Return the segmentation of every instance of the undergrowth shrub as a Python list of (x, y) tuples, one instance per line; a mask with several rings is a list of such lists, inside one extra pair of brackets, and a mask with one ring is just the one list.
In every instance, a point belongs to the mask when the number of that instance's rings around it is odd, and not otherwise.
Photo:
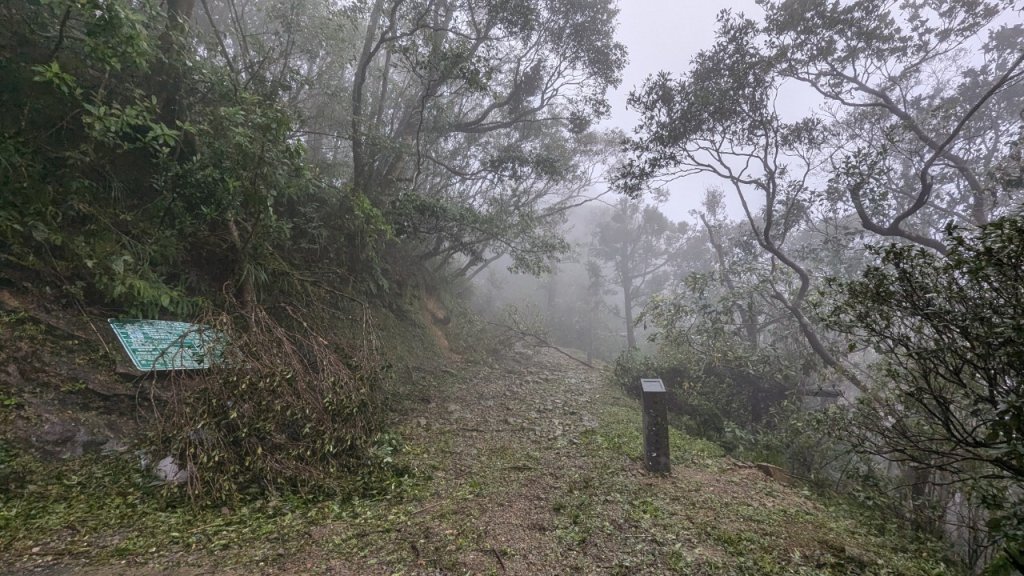
[(726, 430), (727, 441), (722, 443), (729, 451), (746, 460), (771, 463), (780, 466), (792, 474), (819, 487), (831, 488), (844, 486), (856, 469), (862, 466), (848, 444), (842, 441), (844, 425), (846, 421), (844, 409), (835, 405), (820, 409), (808, 409), (797, 399), (790, 399), (775, 407), (764, 424), (750, 431), (731, 426)]
[[(448, 331), (450, 341), (454, 349), (461, 355), (469, 356), (481, 361), (494, 361), (503, 357), (516, 348), (518, 343), (529, 340), (514, 330), (514, 310), (505, 310), (504, 318), (497, 321), (491, 319), (483, 313), (463, 305), (456, 305), (451, 308), (452, 321)], [(539, 329), (537, 334), (544, 334)]]
[[(382, 470), (393, 466), (393, 460), (383, 458), (380, 434), (383, 412), (380, 391), (389, 377), (389, 366), (381, 355), (369, 311), (359, 313), (363, 337), (355, 342), (332, 337), (324, 317), (315, 320), (314, 315), (289, 305), (281, 305), (272, 311), (257, 307), (238, 314), (223, 313), (203, 319), (205, 324), (215, 328), (228, 342), (218, 367), (193, 378), (175, 378), (157, 411), (158, 429), (156, 444), (179, 460), (188, 473), (187, 490), (196, 499), (220, 501), (234, 499), (244, 494), (265, 491), (331, 496), (359, 490), (359, 478), (368, 478), (381, 471), (402, 474), (402, 470)], [(391, 441), (387, 454), (397, 446)]]
[(683, 367), (662, 361), (653, 357), (644, 355), (636, 351), (626, 351), (621, 354), (612, 366), (610, 379), (631, 396), (639, 398), (641, 393), (640, 378), (660, 378), (666, 386), (669, 416), (671, 423), (691, 435), (722, 443), (728, 427), (727, 413), (722, 406), (716, 406), (710, 397), (703, 395), (700, 390), (691, 383), (689, 374)]
[(747, 369), (720, 365), (709, 362), (696, 366), (677, 355), (646, 356), (633, 351), (622, 353), (611, 369), (610, 380), (633, 397), (640, 397), (640, 378), (660, 378), (666, 386), (670, 423), (688, 434), (715, 442), (729, 453), (743, 459), (775, 464), (802, 478), (816, 481), (841, 477), (843, 464), (851, 457), (848, 445), (842, 442), (843, 411), (837, 407), (818, 410), (804, 406), (799, 395), (784, 393), (786, 386), (783, 380)]

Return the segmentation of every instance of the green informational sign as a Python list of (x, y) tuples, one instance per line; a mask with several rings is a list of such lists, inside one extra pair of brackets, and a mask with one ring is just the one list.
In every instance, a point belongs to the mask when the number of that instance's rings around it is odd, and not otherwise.
[(151, 320), (124, 320), (108, 319), (109, 323), (137, 369), (144, 371), (189, 370), (209, 368), (222, 355), (224, 337), (220, 332), (202, 325), (182, 322)]

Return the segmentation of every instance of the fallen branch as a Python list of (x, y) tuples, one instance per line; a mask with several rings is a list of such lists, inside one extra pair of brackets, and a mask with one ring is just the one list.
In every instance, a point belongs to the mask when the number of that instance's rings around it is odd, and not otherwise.
[(507, 569), (505, 564), (501, 555), (496, 548), (492, 547), (489, 550), (496, 558), (500, 566), (503, 573), (507, 573)]
[(537, 333), (531, 332), (522, 328), (489, 321), (487, 323), (496, 327), (503, 328), (520, 336), (534, 341), (534, 345), (542, 348), (546, 348), (554, 350), (570, 359), (587, 367), (593, 369), (597, 369), (593, 365), (572, 355), (563, 349), (550, 343), (547, 339)]

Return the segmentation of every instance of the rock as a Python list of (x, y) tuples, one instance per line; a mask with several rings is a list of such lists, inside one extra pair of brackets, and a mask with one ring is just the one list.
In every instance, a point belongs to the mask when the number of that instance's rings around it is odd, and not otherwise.
[(118, 397), (116, 396), (130, 397), (134, 396), (136, 392), (132, 386), (127, 383), (85, 372), (80, 372), (84, 377), (80, 378), (86, 385), (89, 390), (106, 397)]
[(166, 483), (177, 485), (186, 482), (189, 476), (188, 471), (180, 467), (173, 456), (167, 456), (158, 462), (154, 469), (154, 473), (157, 478)]
[(107, 445), (111, 442), (111, 439), (106, 437), (100, 436), (90, 435), (84, 428), (77, 438), (78, 442), (81, 447), (81, 453), (87, 453), (102, 452)]
[(40, 456), (51, 458), (64, 458), (79, 457), (85, 454), (112, 451), (122, 451), (125, 447), (124, 443), (117, 438), (118, 434), (109, 423), (81, 420), (77, 415), (65, 420), (61, 415), (44, 415), (45, 424), (30, 436), (31, 445)]
[(103, 453), (122, 452), (126, 451), (128, 449), (128, 445), (123, 441), (116, 438), (111, 438), (106, 443), (101, 446), (101, 450)]

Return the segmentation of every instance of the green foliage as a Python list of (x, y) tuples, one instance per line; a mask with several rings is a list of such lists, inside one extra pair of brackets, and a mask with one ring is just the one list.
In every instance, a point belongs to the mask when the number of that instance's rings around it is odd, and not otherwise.
[(509, 344), (510, 338), (501, 330), (478, 313), (464, 306), (456, 306), (451, 310), (452, 316), (452, 321), (446, 334), (450, 343), (460, 356), (468, 356), (477, 360), (485, 362), (500, 358), (509, 352), (510, 348)]
[(404, 193), (398, 197), (387, 216), (394, 223), (396, 236), (412, 244), (415, 239), (431, 238), (435, 249), (419, 253), (429, 258), (444, 257), (445, 262), (457, 254), (467, 256), (472, 265), (483, 261), (488, 251), (493, 249), (512, 257), (511, 272), (539, 275), (550, 270), (552, 262), (569, 251), (569, 245), (552, 226), (561, 220), (542, 215), (532, 206), (520, 206), (514, 198), (498, 197), (480, 207), (454, 200), (428, 197), (413, 193)]
[[(25, 475), (21, 469), (22, 463), (17, 450), (5, 441), (0, 441), (0, 486), (3, 486), (5, 494), (23, 485), (26, 480)], [(5, 410), (12, 408), (14, 404), (7, 404), (15, 399), (8, 397), (2, 397), (0, 401), (3, 405)]]
[[(153, 442), (177, 458), (187, 472), (189, 495), (203, 501), (231, 501), (244, 494), (264, 491), (313, 495), (334, 495), (349, 492), (352, 479), (372, 465), (392, 466), (396, 443), (378, 435), (381, 424), (381, 392), (387, 385), (389, 365), (379, 356), (372, 331), (349, 349), (328, 342), (331, 326), (324, 320), (287, 308), (279, 319), (259, 309), (249, 311), (242, 331), (231, 317), (224, 315), (209, 319), (230, 341), (222, 366), (193, 379), (174, 381), (170, 391), (171, 397), (158, 409), (159, 423)], [(370, 317), (364, 316), (364, 330), (373, 331)], [(334, 322), (345, 322), (335, 315)]]
[[(45, 38), (25, 31), (0, 38), (26, 46), (25, 57), (3, 61), (4, 89), (0, 104), (19, 113), (0, 120), (0, 182), (7, 191), (0, 200), (0, 239), (10, 248), (4, 255), (6, 262), (38, 271), (64, 287), (70, 297), (114, 306), (133, 316), (190, 316), (200, 312), (206, 301), (219, 299), (225, 284), (254, 292), (287, 289), (292, 268), (310, 269), (310, 259), (344, 268), (354, 277), (368, 277), (361, 286), (377, 285), (376, 255), (389, 227), (366, 200), (320, 180), (309, 168), (303, 145), (293, 138), (296, 116), (264, 85), (240, 91), (228, 67), (179, 50), (157, 51), (154, 47), (174, 41), (163, 30), (164, 15), (150, 5), (120, 2), (75, 2), (62, 15), (55, 2), (21, 7), (19, 15), (44, 27), (63, 21), (59, 45), (42, 61)], [(188, 104), (188, 120), (168, 113)]]
[(841, 486), (855, 492), (864, 486), (863, 482), (849, 482), (851, 471), (863, 467), (843, 438), (848, 415), (844, 408), (834, 405), (825, 408), (810, 410), (797, 399), (788, 399), (773, 408), (764, 424), (749, 430), (733, 426), (727, 427), (726, 440), (722, 442), (742, 459), (775, 464), (818, 488), (831, 489)]
[[(0, 198), (0, 236), (10, 247), (7, 260), (58, 277), (71, 297), (97, 299), (121, 306), (131, 315), (187, 314), (197, 309), (197, 301), (189, 296), (157, 266), (173, 260), (177, 250), (166, 230), (147, 226), (149, 215), (137, 211), (140, 201), (149, 201), (148, 167), (166, 167), (169, 154), (179, 143), (183, 132), (158, 121), (156, 98), (129, 84), (98, 84), (94, 74), (130, 75), (146, 69), (152, 45), (144, 24), (147, 12), (114, 3), (85, 2), (68, 8), (69, 12), (81, 10), (85, 27), (81, 43), (68, 41), (66, 57), (42, 64), (13, 60), (5, 64), (10, 88), (2, 99), (6, 109), (21, 110), (30, 123), (0, 122), (0, 179), (9, 193)], [(42, 13), (29, 11), (26, 18), (42, 17)]]
[(1015, 487), (1024, 479), (1024, 400), (1018, 385), (1024, 375), (1024, 217), (1014, 216), (1003, 218), (970, 235), (952, 226), (947, 229), (948, 254), (945, 258), (912, 246), (890, 245), (875, 250), (881, 262), (868, 268), (861, 279), (834, 283), (842, 298), (828, 312), (829, 323), (882, 355), (878, 367), (881, 379), (877, 392), (861, 400), (853, 428), (860, 449), (948, 475), (954, 483), (966, 483), (991, 513), (990, 529), (1009, 555), (1024, 546), (1020, 499)]
[(402, 499), (415, 487), (415, 480), (404, 466), (394, 464), (393, 451), (402, 443), (394, 437), (381, 436), (363, 474), (353, 480), (344, 497), (330, 500), (283, 495), (238, 500), (229, 507), (196, 503), (154, 481), (150, 470), (136, 458), (118, 454), (95, 455), (69, 461), (43, 463), (24, 453), (0, 443), (0, 481), (5, 490), (0, 491), (0, 554), (26, 556), (32, 547), (76, 557), (84, 552), (97, 561), (114, 561), (129, 558), (154, 561), (201, 548), (215, 552), (220, 569), (240, 556), (249, 561), (264, 561), (276, 553), (270, 542), (303, 542), (314, 525), (345, 517), (361, 498)]

